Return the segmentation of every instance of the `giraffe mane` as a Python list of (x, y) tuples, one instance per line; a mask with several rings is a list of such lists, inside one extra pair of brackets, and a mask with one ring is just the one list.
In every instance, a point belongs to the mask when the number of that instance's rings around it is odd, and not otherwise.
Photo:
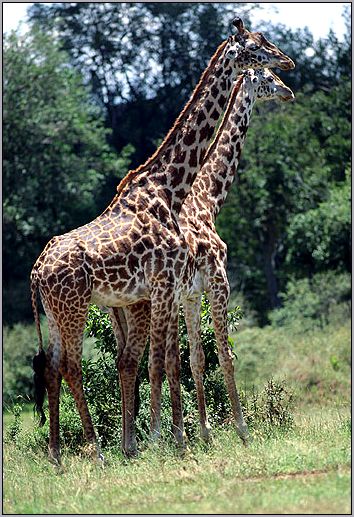
[(217, 131), (217, 133), (212, 143), (209, 147), (205, 156), (202, 163), (205, 163), (215, 148), (217, 144), (220, 137), (221, 133), (225, 126), (228, 121), (228, 116), (233, 106), (236, 97), (239, 91), (244, 78), (245, 74), (241, 74), (236, 80), (233, 88), (221, 123)]
[(135, 169), (129, 171), (117, 186), (117, 194), (120, 194), (125, 186), (131, 182), (137, 175), (155, 162), (160, 154), (170, 143), (174, 134), (181, 126), (183, 118), (194, 104), (200, 93), (202, 85), (210, 74), (210, 70), (217, 60), (227, 43), (227, 40), (220, 44), (216, 51), (210, 60), (208, 66), (204, 71), (191, 96), (187, 102), (173, 125), (160, 145), (156, 150), (145, 162)]

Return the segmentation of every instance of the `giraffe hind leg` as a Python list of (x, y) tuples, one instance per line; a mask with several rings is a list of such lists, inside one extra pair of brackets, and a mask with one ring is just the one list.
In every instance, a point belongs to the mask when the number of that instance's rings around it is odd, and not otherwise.
[(45, 354), (45, 361), (43, 375), (44, 384), (47, 391), (49, 411), (49, 422), (50, 426), (48, 450), (49, 459), (55, 464), (60, 465), (61, 460), (60, 455), (59, 432), (59, 401), (61, 381), (62, 378), (59, 369), (62, 358), (61, 349), (60, 334), (51, 310), (45, 298), (43, 296), (42, 301), (47, 316), (49, 335), (49, 343), (47, 351)]
[(171, 313), (169, 321), (166, 344), (165, 363), (165, 368), (170, 390), (170, 394), (172, 409), (172, 415), (173, 421), (172, 430), (178, 445), (183, 451), (186, 446), (186, 436), (184, 430), (180, 377), (180, 356), (178, 336), (179, 302), (173, 301), (171, 309)]
[(176, 292), (175, 285), (171, 284), (167, 290), (165, 286), (156, 289), (151, 298), (151, 317), (150, 340), (149, 373), (151, 388), (151, 436), (153, 440), (157, 439), (160, 435), (161, 417), (161, 392), (163, 372), (165, 368), (169, 384), (171, 400), (173, 421), (172, 430), (178, 445), (184, 450), (185, 444), (185, 438), (183, 420), (180, 379), (180, 359), (178, 339), (178, 326), (179, 300)]
[(81, 419), (85, 434), (86, 439), (89, 445), (89, 450), (97, 461), (103, 461), (103, 457), (99, 449), (91, 417), (89, 411), (83, 388), (82, 363), (83, 332), (86, 319), (86, 310), (82, 310), (75, 313), (67, 314), (65, 319), (60, 322), (59, 327), (62, 347), (62, 351), (65, 355), (65, 359), (62, 363), (61, 372), (71, 391), (75, 401)]

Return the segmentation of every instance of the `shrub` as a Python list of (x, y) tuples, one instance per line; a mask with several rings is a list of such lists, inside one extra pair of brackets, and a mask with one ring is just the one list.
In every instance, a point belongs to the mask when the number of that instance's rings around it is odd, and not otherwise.
[(30, 399), (33, 394), (33, 382), (32, 359), (36, 349), (37, 334), (34, 325), (15, 324), (13, 328), (5, 327), (3, 334), (3, 371), (4, 375), (3, 382), (3, 400), (5, 404), (13, 403), (20, 397)]
[[(101, 447), (119, 447), (121, 440), (122, 409), (120, 391), (116, 367), (116, 344), (108, 315), (93, 306), (90, 310), (86, 331), (95, 339), (96, 358), (83, 359), (83, 373), (84, 391)], [(252, 428), (265, 428), (267, 432), (275, 428), (280, 429), (290, 428), (292, 421), (290, 407), (291, 398), (284, 384), (270, 380), (262, 392), (241, 392), (241, 400), (246, 420)], [(213, 428), (232, 422), (230, 402), (226, 389), (222, 372), (218, 364), (215, 337), (211, 326), (210, 307), (206, 300), (202, 302), (202, 336), (207, 365), (204, 383), (210, 423)], [(192, 440), (199, 436), (199, 420), (194, 383), (190, 372), (188, 338), (182, 313), (179, 325), (182, 362), (182, 371), (181, 386), (183, 402), (183, 415), (187, 436)], [(61, 446), (78, 453), (85, 444), (82, 425), (74, 400), (67, 385), (63, 381), (60, 410), (60, 436)], [(148, 350), (146, 349), (139, 371), (140, 384), (139, 388), (140, 408), (136, 421), (137, 439), (140, 444), (148, 439), (150, 427), (150, 387), (148, 377)], [(171, 408), (168, 381), (164, 380), (162, 387), (161, 428), (163, 438), (168, 441), (172, 440), (171, 423)], [(30, 436), (25, 432), (22, 436), (21, 443), (34, 448), (45, 449), (49, 430), (48, 420), (43, 428), (39, 428)], [(10, 433), (14, 440), (21, 433), (20, 416), (17, 411)], [(228, 315), (230, 326), (235, 329), (242, 314), (238, 307)], [(230, 346), (234, 346), (230, 339)]]
[[(96, 359), (83, 360), (83, 377), (85, 394), (93, 421), (99, 435), (102, 446), (114, 446), (120, 444), (121, 430), (121, 398), (116, 366), (116, 344), (109, 316), (93, 305), (89, 312), (86, 329), (89, 336), (94, 337), (95, 341)], [(228, 414), (229, 406), (228, 399), (218, 364), (215, 335), (211, 325), (210, 305), (203, 297), (202, 304), (202, 337), (206, 361), (206, 370), (208, 374), (205, 379), (206, 396), (211, 409), (212, 422), (221, 423)], [(193, 438), (199, 431), (198, 416), (195, 389), (189, 362), (189, 349), (186, 325), (181, 311), (179, 326), (181, 361), (181, 381), (185, 427), (187, 435)], [(82, 429), (73, 399), (65, 384), (61, 401), (61, 439), (63, 444), (73, 450), (84, 444)], [(139, 369), (139, 385), (140, 406), (137, 418), (137, 439), (142, 441), (149, 435), (150, 423), (150, 389), (148, 373), (148, 347), (146, 347)], [(168, 383), (165, 379), (163, 383), (162, 395), (161, 428), (165, 437), (171, 436), (171, 409)], [(242, 315), (241, 308), (237, 307), (228, 313), (228, 321), (231, 329), (235, 330)], [(230, 347), (234, 346), (230, 338)]]
[(286, 386), (285, 381), (276, 381), (270, 378), (260, 393), (254, 393), (249, 403), (245, 398), (245, 410), (246, 418), (250, 426), (255, 426), (261, 424), (268, 432), (276, 428), (286, 430), (292, 427), (294, 423), (292, 413), (293, 400), (294, 398), (293, 394)]
[(351, 289), (350, 273), (339, 273), (335, 271), (328, 271), (324, 273), (318, 273), (310, 279), (307, 278), (299, 280), (291, 281), (287, 284), (287, 288), (286, 292), (282, 294), (283, 306), (279, 309), (275, 310), (270, 313), (270, 320), (274, 326), (289, 326), (295, 321), (301, 324), (302, 330), (308, 330), (318, 327), (322, 327), (330, 322), (332, 313), (336, 313), (336, 318), (338, 318), (338, 305), (340, 304), (346, 318), (349, 314), (349, 305)]

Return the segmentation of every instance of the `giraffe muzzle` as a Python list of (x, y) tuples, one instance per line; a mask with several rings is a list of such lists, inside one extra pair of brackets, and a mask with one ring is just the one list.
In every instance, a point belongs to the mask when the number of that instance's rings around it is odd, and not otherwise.
[(291, 70), (295, 68), (295, 64), (290, 58), (286, 58), (286, 59), (280, 61), (279, 66), (279, 68), (285, 71), (287, 71)]
[(295, 100), (295, 96), (291, 90), (290, 90), (286, 92), (280, 97), (280, 99), (283, 103), (284, 102), (294, 101)]

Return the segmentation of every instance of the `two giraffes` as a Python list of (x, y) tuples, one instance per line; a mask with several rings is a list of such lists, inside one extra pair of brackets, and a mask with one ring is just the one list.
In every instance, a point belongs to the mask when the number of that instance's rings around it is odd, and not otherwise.
[[(54, 462), (60, 463), (59, 433), (59, 398), (62, 376), (70, 387), (80, 414), (86, 437), (96, 458), (102, 459), (83, 390), (81, 360), (84, 327), (90, 302), (108, 307), (117, 343), (117, 366), (120, 380), (123, 412), (122, 449), (129, 456), (137, 452), (134, 419), (134, 394), (138, 365), (150, 333), (149, 375), (151, 386), (151, 435), (159, 437), (162, 376), (165, 368), (170, 388), (174, 436), (181, 446), (185, 444), (179, 374), (178, 318), (179, 306), (183, 303), (190, 344), (190, 362), (196, 386), (202, 436), (208, 440), (210, 429), (207, 418), (203, 384), (204, 358), (200, 334), (200, 311), (201, 295), (205, 290), (210, 301), (220, 363), (231, 402), (237, 432), (244, 442), (248, 437), (236, 387), (226, 319), (229, 290), (226, 272), (226, 246), (216, 232), (214, 222), (234, 179), (254, 103), (258, 99), (278, 98), (286, 101), (294, 98), (293, 92), (268, 68), (277, 67), (287, 71), (295, 67), (294, 62), (260, 33), (247, 31), (241, 19), (237, 18), (232, 22), (237, 31), (218, 47), (186, 105), (157, 151), (141, 166), (127, 174), (117, 187), (117, 194), (103, 213), (91, 222), (66, 234), (52, 238), (36, 261), (31, 274), (31, 297), (39, 339), (39, 350), (33, 361), (37, 408), (44, 424), (43, 400), (46, 390), (48, 397), (50, 424), (49, 455)], [(37, 289), (48, 320), (49, 342), (47, 353), (43, 348), (37, 302)], [(224, 116), (213, 143), (209, 146), (217, 123), (224, 110)]]

